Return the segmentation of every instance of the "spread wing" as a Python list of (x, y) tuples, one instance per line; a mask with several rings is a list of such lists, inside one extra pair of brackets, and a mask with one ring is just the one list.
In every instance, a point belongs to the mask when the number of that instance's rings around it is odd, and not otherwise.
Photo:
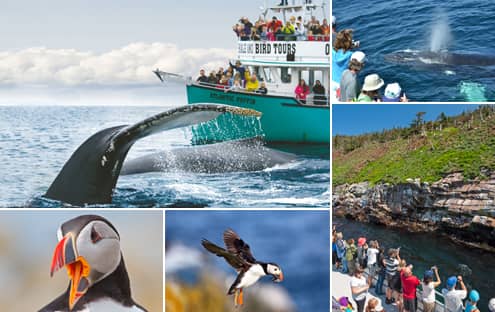
[(247, 270), (251, 265), (243, 259), (243, 258), (236, 254), (231, 253), (223, 248), (218, 246), (207, 240), (203, 239), (201, 243), (205, 249), (219, 257), (223, 257), (227, 262), (230, 265), (237, 271), (243, 270)]
[(256, 261), (251, 252), (249, 245), (242, 240), (231, 228), (225, 231), (223, 236), (225, 245), (229, 253), (234, 254), (238, 256), (249, 263), (255, 263)]

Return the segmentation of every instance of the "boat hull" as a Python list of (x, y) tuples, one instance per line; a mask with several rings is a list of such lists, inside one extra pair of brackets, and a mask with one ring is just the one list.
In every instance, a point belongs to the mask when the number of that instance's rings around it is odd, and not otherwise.
[[(212, 87), (192, 84), (187, 86), (187, 96), (189, 104), (202, 103), (215, 103), (235, 106), (257, 110), (262, 113), (259, 123), (259, 131), (252, 123), (246, 123), (246, 120), (238, 116), (229, 116), (218, 120), (216, 126), (200, 126), (193, 129), (193, 143), (199, 144), (228, 139), (233, 139), (263, 134), (266, 142), (278, 143), (330, 144), (330, 117), (329, 106), (320, 105), (301, 105), (295, 98), (283, 96), (258, 94), (243, 92), (226, 91)], [(236, 133), (224, 133), (219, 136), (220, 129), (229, 129)]]

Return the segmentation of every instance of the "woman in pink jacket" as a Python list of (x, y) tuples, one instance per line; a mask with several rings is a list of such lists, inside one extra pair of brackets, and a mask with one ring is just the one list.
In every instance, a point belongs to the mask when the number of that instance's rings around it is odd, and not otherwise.
[(295, 90), (296, 98), (297, 99), (301, 101), (302, 103), (306, 103), (306, 98), (309, 93), (310, 93), (310, 89), (308, 85), (306, 85), (306, 83), (304, 79), (301, 79), (298, 85)]

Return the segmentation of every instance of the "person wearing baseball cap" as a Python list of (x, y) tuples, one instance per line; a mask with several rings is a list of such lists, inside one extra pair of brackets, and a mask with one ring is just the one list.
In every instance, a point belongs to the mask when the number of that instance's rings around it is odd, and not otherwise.
[(479, 293), (475, 290), (474, 289), (470, 291), (468, 299), (466, 302), (466, 306), (464, 312), (480, 312), (480, 311), (477, 306), (477, 302), (479, 301), (480, 297)]
[[(426, 312), (434, 312), (436, 303), (435, 292), (435, 288), (441, 284), (441, 280), (439, 276), (438, 270), (436, 265), (429, 270), (425, 271), (422, 283), (422, 289), (423, 311)], [(435, 281), (433, 279), (435, 275)]]
[[(442, 293), (444, 297), (445, 303), (444, 302), (445, 308), (445, 312), (463, 312), (463, 305), (462, 300), (467, 297), (467, 290), (465, 285), (463, 282), (462, 276), (452, 276), (447, 279), (446, 288), (442, 289)], [(457, 282), (459, 282), (461, 289), (459, 290), (456, 289)]]
[(356, 51), (351, 55), (351, 59), (349, 63), (348, 69), (343, 72), (342, 77), (340, 83), (340, 87), (339, 100), (342, 102), (349, 102), (355, 100), (357, 97), (361, 88), (361, 86), (357, 78), (358, 73), (361, 71), (364, 65), (366, 54), (360, 51)]

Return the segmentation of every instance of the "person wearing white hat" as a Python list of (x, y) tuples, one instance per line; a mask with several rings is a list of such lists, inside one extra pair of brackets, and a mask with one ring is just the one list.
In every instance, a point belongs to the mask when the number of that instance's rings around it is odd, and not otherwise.
[(488, 306), (489, 311), (491, 312), (495, 312), (495, 298), (491, 298), (493, 299), (490, 299)]
[(359, 93), (361, 87), (358, 81), (357, 76), (358, 72), (363, 68), (366, 55), (360, 51), (356, 51), (351, 55), (351, 59), (349, 63), (349, 67), (343, 72), (342, 77), (340, 83), (340, 92), (339, 101), (343, 102), (347, 102), (352, 101), (356, 99)]
[(389, 83), (391, 84), (387, 84), (382, 100), (384, 102), (408, 102), (408, 99), (406, 98), (405, 93), (403, 93), (399, 83)]
[(383, 87), (384, 83), (383, 79), (377, 74), (370, 74), (365, 77), (364, 84), (361, 92), (358, 98), (358, 102), (373, 102), (380, 101), (379, 92), (380, 88)]

